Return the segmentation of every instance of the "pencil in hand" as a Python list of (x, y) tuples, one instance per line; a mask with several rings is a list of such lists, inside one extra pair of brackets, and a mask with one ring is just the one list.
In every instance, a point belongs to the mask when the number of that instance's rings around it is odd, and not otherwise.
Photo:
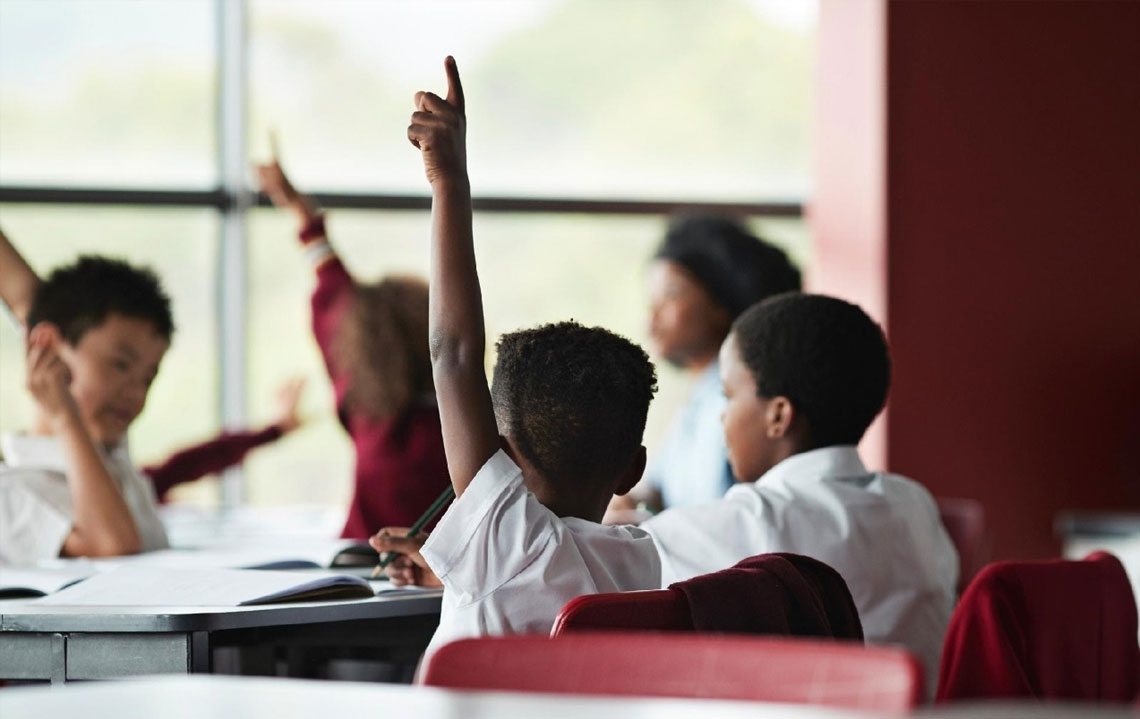
[[(416, 521), (408, 531), (406, 538), (415, 537), (431, 520), (437, 516), (455, 495), (453, 487), (449, 485), (443, 492)], [(382, 572), (394, 558), (396, 553), (390, 551), (386, 557), (381, 558), (371, 575), (372, 579), (379, 578)]]

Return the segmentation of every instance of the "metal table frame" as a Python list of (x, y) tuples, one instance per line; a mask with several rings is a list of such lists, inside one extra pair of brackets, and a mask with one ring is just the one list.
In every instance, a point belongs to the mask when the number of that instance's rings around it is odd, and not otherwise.
[(442, 591), (387, 594), (356, 601), (294, 603), (243, 607), (82, 607), (46, 606), (23, 600), (0, 600), (0, 680), (49, 680), (54, 684), (74, 680), (105, 679), (154, 674), (228, 673), (271, 674), (284, 653), (295, 666), (308, 653), (413, 661), (422, 652), (438, 623)]

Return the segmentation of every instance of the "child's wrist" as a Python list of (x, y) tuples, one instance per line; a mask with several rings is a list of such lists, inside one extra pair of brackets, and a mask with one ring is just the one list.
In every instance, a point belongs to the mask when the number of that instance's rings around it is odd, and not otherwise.
[(470, 185), (468, 176), (465, 170), (457, 170), (451, 172), (441, 173), (433, 180), (431, 184), (433, 191), (442, 192), (460, 191), (470, 193)]

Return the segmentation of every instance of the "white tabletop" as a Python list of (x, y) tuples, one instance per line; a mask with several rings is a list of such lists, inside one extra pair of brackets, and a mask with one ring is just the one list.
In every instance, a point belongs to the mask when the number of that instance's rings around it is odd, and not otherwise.
[(863, 717), (867, 714), (796, 705), (698, 700), (604, 697), (488, 692), (459, 692), (434, 688), (399, 685), (234, 677), (196, 676), (69, 685), (61, 687), (7, 688), (0, 690), (0, 715), (5, 719), (42, 719), (46, 717), (79, 717), (86, 719), (222, 719), (256, 717), (283, 719), (342, 716), (397, 716), (424, 719), (534, 719), (560, 719), (615, 716), (624, 719), (757, 719), (786, 719)]

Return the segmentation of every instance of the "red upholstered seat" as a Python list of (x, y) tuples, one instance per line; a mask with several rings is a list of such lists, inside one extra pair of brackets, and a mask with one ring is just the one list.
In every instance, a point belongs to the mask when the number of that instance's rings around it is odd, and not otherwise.
[(1118, 558), (1100, 551), (1082, 561), (1000, 562), (987, 566), (966, 590), (951, 619), (942, 656), (937, 701), (1023, 697), (1062, 700), (1133, 702), (1140, 691), (1140, 649), (1137, 644), (1137, 608), (1127, 576)]
[(422, 683), (447, 688), (583, 694), (731, 699), (824, 705), (882, 712), (904, 712), (916, 706), (922, 695), (922, 675), (918, 662), (904, 650), (844, 642), (688, 633), (616, 632), (586, 633), (551, 638), (539, 636), (488, 637), (462, 640), (441, 647), (427, 662)]
[(977, 500), (961, 498), (937, 498), (937, 504), (941, 520), (957, 552), (959, 560), (959, 575), (957, 588), (960, 595), (977, 573), (989, 561), (989, 550), (984, 508)]

